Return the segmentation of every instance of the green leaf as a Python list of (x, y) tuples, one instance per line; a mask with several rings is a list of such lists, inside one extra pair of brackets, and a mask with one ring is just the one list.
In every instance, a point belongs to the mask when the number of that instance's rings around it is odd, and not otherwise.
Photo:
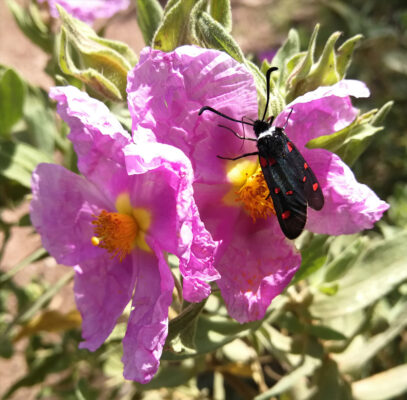
[(164, 16), (165, 15), (175, 6), (180, 2), (182, 1), (180, 0), (168, 0), (165, 5), (163, 12)]
[(20, 120), (23, 114), (23, 109), (26, 92), (26, 88), (25, 84), (16, 72), (12, 69), (0, 65), (0, 136), (8, 136), (14, 124)]
[(337, 54), (336, 65), (337, 71), (339, 75), (339, 79), (344, 79), (347, 71), (350, 65), (355, 47), (358, 43), (364, 36), (359, 34), (354, 36), (343, 43), (338, 49)]
[(345, 336), (336, 330), (327, 326), (321, 325), (311, 324), (307, 324), (299, 320), (297, 316), (290, 312), (287, 312), (279, 318), (278, 323), (284, 329), (291, 333), (298, 334), (302, 334), (306, 333), (308, 334), (324, 340), (345, 340), (347, 336)]
[(317, 63), (313, 65), (312, 69), (310, 73), (307, 77), (307, 92), (315, 89), (321, 86), (329, 86), (337, 83), (340, 79), (337, 69), (336, 62), (335, 45), (341, 34), (340, 32), (334, 32), (330, 37), (326, 43), (322, 53)]
[(353, 266), (344, 277), (334, 282), (339, 285), (339, 289), (336, 295), (328, 297), (319, 293), (315, 293), (314, 302), (311, 306), (310, 310), (313, 316), (320, 318), (331, 318), (354, 312), (372, 304), (392, 290), (403, 281), (407, 279), (407, 268), (405, 268), (405, 259), (407, 259), (407, 247), (405, 244), (407, 240), (407, 232), (405, 231), (396, 236), (388, 239), (378, 240), (371, 240), (368, 247), (361, 255)]
[(348, 383), (341, 375), (336, 362), (328, 357), (323, 359), (323, 363), (319, 369), (318, 369), (313, 377), (313, 381), (315, 385), (315, 393), (308, 399), (313, 400), (353, 400), (351, 389)]
[(336, 356), (340, 366), (341, 371), (352, 374), (356, 374), (364, 368), (369, 361), (373, 359), (373, 357), (393, 340), (402, 332), (404, 331), (407, 324), (407, 302), (405, 302), (398, 310), (398, 314), (393, 317), (389, 328), (382, 332), (373, 336), (365, 342), (363, 344), (359, 343), (349, 347), (345, 352)]
[[(290, 59), (298, 54), (300, 50), (300, 41), (298, 33), (295, 29), (290, 29), (287, 39), (279, 49), (274, 57), (272, 61), (272, 65), (279, 68), (279, 72), (273, 72), (271, 77), (278, 76), (277, 86), (279, 90), (284, 92), (287, 79), (293, 68), (293, 64), (289, 69), (288, 63)], [(263, 63), (262, 68), (262, 72), (265, 73), (269, 66), (268, 63)], [(284, 98), (282, 103), (285, 104)]]
[(317, 368), (321, 365), (321, 360), (309, 356), (305, 356), (303, 362), (290, 372), (282, 377), (272, 388), (259, 395), (254, 398), (254, 400), (269, 400), (276, 396), (280, 395), (288, 391), (292, 388), (301, 380), (307, 376), (312, 375)]
[[(288, 36), (286, 40), (278, 50), (274, 57), (272, 61), (272, 65), (279, 68), (281, 74), (284, 76), (287, 62), (290, 58), (297, 54), (300, 50), (300, 41), (298, 33), (296, 29), (290, 29)], [(264, 74), (267, 71), (263, 71)]]
[(232, 16), (231, 9), (230, 0), (210, 0), (210, 15), (225, 28), (226, 32), (230, 33), (232, 29)]
[(279, 84), (286, 82), (286, 101), (291, 102), (296, 98), (321, 86), (328, 86), (334, 84), (343, 78), (350, 64), (351, 59), (356, 43), (361, 39), (360, 35), (355, 36), (348, 40), (339, 48), (338, 52), (335, 51), (335, 46), (341, 34), (340, 32), (333, 33), (326, 42), (321, 55), (318, 60), (314, 62), (315, 47), (319, 26), (318, 24), (314, 30), (306, 53), (293, 54), (287, 63), (287, 69), (290, 75), (287, 80), (285, 79)]
[(170, 7), (166, 8), (163, 19), (154, 36), (153, 41), (153, 47), (162, 51), (167, 52), (174, 50), (177, 47), (183, 44), (188, 44), (187, 40), (189, 36), (189, 28), (190, 14), (195, 4), (195, 0), (182, 0), (184, 1), (173, 2)]
[(292, 284), (294, 284), (306, 278), (318, 270), (324, 265), (327, 258), (327, 242), (329, 238), (327, 235), (313, 235), (311, 242), (306, 245), (301, 251), (302, 260), (300, 268), (295, 275)]
[[(382, 122), (393, 104), (392, 102), (388, 102), (379, 111), (373, 110), (360, 116), (351, 124), (343, 129), (332, 134), (321, 136), (312, 140), (307, 143), (306, 147), (311, 149), (318, 148), (322, 148), (333, 152), (342, 158), (345, 163), (351, 165), (355, 162), (368, 146), (371, 142), (375, 134), (383, 130), (383, 126), (376, 126)], [(379, 115), (376, 120), (377, 113)]]
[(279, 326), (284, 329), (291, 333), (297, 333), (301, 334), (305, 332), (307, 328), (306, 327), (298, 318), (298, 317), (291, 312), (287, 312), (281, 316), (278, 321)]
[(69, 14), (61, 7), (57, 5), (60, 15), (62, 23), (61, 32), (59, 39), (59, 46), (58, 57), (60, 68), (65, 74), (73, 76), (85, 83), (92, 91), (105, 98), (115, 101), (121, 101), (126, 99), (127, 74), (137, 61), (137, 58), (133, 51), (124, 43), (117, 41), (110, 40), (99, 37), (89, 26), (81, 21), (76, 19)]
[(324, 283), (331, 282), (336, 280), (345, 275), (348, 270), (355, 264), (362, 251), (367, 247), (368, 243), (368, 238), (364, 237), (359, 237), (342, 251), (341, 254), (336, 257), (325, 267), (324, 272)]
[(381, 126), (384, 122), (384, 121), (392, 107), (393, 107), (394, 103), (393, 101), (389, 101), (383, 105), (376, 113), (373, 117), (370, 122), (373, 126)]
[(30, 87), (27, 94), (27, 99), (24, 108), (24, 120), (26, 121), (28, 132), (30, 135), (29, 141), (37, 148), (52, 157), (55, 147), (56, 128), (55, 121), (55, 117), (50, 104), (47, 94), (38, 88), (32, 88)]
[(304, 80), (310, 72), (314, 62), (315, 45), (319, 29), (319, 23), (315, 27), (309, 43), (308, 50), (302, 58), (301, 62), (297, 64), (291, 73), (287, 81), (287, 85), (288, 90), (287, 97), (287, 102), (290, 102), (304, 92), (303, 86), (304, 84)]
[[(204, 301), (200, 303), (192, 303), (187, 306), (181, 313), (181, 314), (174, 318), (169, 322), (169, 330), (167, 338), (167, 344), (178, 335), (185, 330), (189, 331), (195, 324), (197, 319), (205, 305), (205, 301)], [(189, 347), (193, 348), (194, 338), (184, 336), (184, 340), (185, 340), (189, 343), (185, 344)], [(192, 333), (193, 335), (195, 332), (195, 328)]]
[(177, 353), (167, 351), (163, 353), (162, 359), (167, 360), (180, 360), (199, 355), (209, 353), (223, 346), (236, 338), (245, 336), (260, 326), (263, 321), (257, 321), (244, 324), (241, 324), (228, 318), (217, 316), (209, 317), (201, 315), (198, 321), (197, 325), (195, 341), (196, 345), (196, 349), (192, 351), (185, 351)]
[(24, 143), (0, 142), (0, 174), (9, 179), (13, 180), (26, 187), (31, 188), (31, 176), (33, 171), (38, 164), (42, 162), (52, 162), (52, 159), (45, 154), (33, 147)]
[(222, 25), (218, 22), (209, 14), (203, 11), (200, 15), (196, 24), (197, 34), (199, 39), (205, 47), (217, 49), (225, 52), (240, 63), (244, 63), (244, 56), (242, 51), (239, 46), (233, 38)]
[(200, 371), (193, 367), (189, 365), (179, 365), (175, 366), (170, 364), (164, 364), (164, 363), (160, 365), (158, 372), (150, 382), (142, 385), (137, 383), (136, 386), (140, 388), (142, 391), (163, 388), (170, 388), (179, 386), (185, 384), (192, 378), (197, 376)]
[(160, 4), (157, 0), (136, 0), (137, 18), (138, 23), (144, 39), (147, 46), (152, 44), (154, 35), (160, 23), (163, 16), (163, 10)]
[(188, 32), (189, 34), (189, 39), (191, 43), (195, 44), (202, 45), (201, 41), (199, 37), (199, 32), (197, 27), (197, 23), (202, 13), (202, 12), (207, 11), (208, 7), (208, 0), (198, 0), (192, 9), (190, 15), (190, 20)]
[(312, 335), (320, 339), (327, 340), (345, 340), (348, 338), (340, 332), (334, 329), (327, 326), (321, 325), (307, 325), (307, 332)]
[(386, 400), (396, 398), (401, 398), (403, 394), (407, 392), (407, 363), (399, 366), (395, 367), (361, 380), (352, 383), (353, 400)]

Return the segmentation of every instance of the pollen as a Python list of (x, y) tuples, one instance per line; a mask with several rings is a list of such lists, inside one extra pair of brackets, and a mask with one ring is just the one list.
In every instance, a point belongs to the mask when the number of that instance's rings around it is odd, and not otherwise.
[(116, 257), (121, 261), (133, 250), (136, 245), (136, 240), (139, 230), (138, 224), (135, 218), (131, 215), (115, 212), (107, 212), (106, 210), (102, 210), (101, 212), (92, 223), (94, 226), (94, 236), (90, 239), (93, 245), (106, 249), (112, 256), (112, 258)]
[(247, 177), (246, 182), (241, 187), (237, 193), (238, 195), (238, 201), (242, 202), (245, 209), (255, 222), (259, 218), (265, 219), (274, 214), (275, 216), (275, 212), (273, 202), (269, 194), (269, 190), (268, 188), (262, 172), (259, 167), (253, 175)]

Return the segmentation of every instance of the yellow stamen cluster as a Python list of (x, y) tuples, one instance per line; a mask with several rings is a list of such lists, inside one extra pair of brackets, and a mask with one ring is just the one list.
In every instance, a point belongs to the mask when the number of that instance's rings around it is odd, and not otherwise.
[(136, 240), (139, 229), (136, 219), (133, 216), (126, 214), (114, 212), (107, 212), (106, 210), (102, 210), (101, 212), (92, 223), (95, 227), (94, 230), (95, 236), (92, 237), (91, 241), (93, 245), (106, 249), (114, 257), (118, 257), (121, 262), (136, 246)]
[(259, 218), (265, 219), (274, 214), (276, 214), (274, 208), (273, 202), (269, 194), (269, 190), (265, 181), (261, 168), (258, 168), (255, 173), (247, 177), (246, 181), (237, 192), (238, 197), (237, 201), (241, 201), (243, 204), (245, 209), (255, 222)]

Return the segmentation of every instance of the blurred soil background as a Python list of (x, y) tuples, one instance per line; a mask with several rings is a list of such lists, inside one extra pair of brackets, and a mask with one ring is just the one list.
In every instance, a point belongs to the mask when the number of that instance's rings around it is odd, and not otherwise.
[[(305, 47), (316, 22), (322, 23), (318, 46), (322, 47), (328, 36), (336, 30), (343, 30), (345, 39), (358, 33), (363, 33), (366, 39), (356, 51), (354, 63), (349, 75), (364, 80), (372, 90), (372, 103), (374, 107), (379, 107), (389, 100), (395, 99), (397, 103), (386, 122), (387, 132), (375, 139), (374, 147), (359, 160), (355, 168), (359, 179), (368, 184), (385, 200), (398, 191), (406, 191), (407, 171), (407, 145), (405, 131), (405, 111), (407, 96), (407, 84), (405, 78), (407, 72), (406, 35), (400, 28), (400, 21), (407, 26), (407, 12), (401, 9), (406, 6), (404, 1), (381, 2), (377, 1), (334, 2), (289, 0), (285, 1), (259, 0), (236, 0), (232, 2), (233, 22), (233, 34), (245, 53), (256, 55), (265, 51), (276, 50), (285, 39), (290, 27), (298, 28)], [(13, 67), (30, 84), (40, 86), (46, 90), (54, 83), (44, 71), (48, 57), (20, 32), (4, 0), (0, 0), (0, 64)], [(12, 229), (11, 237), (4, 250), (2, 270), (8, 271), (35, 250), (41, 247), (39, 236), (32, 233), (32, 227), (17, 227)], [(129, 10), (113, 17), (106, 30), (105, 37), (125, 41), (137, 54), (144, 47), (143, 40), (137, 25), (135, 9), (133, 5)], [(51, 286), (67, 272), (67, 268), (58, 266), (51, 257), (26, 267), (14, 277), (19, 285), (31, 285), (37, 281), (44, 281)], [(23, 351), (26, 346), (24, 339), (16, 345), (16, 353), (10, 360), (0, 359), (0, 397), (11, 383), (24, 374), (26, 368)], [(72, 283), (59, 292), (48, 308), (66, 312), (74, 308)], [(3, 212), (3, 218), (7, 221), (17, 221), (28, 212), (28, 202), (17, 209)], [(31, 400), (36, 398), (38, 385), (28, 389), (22, 387), (11, 399)], [(396, 196), (395, 201), (406, 201)], [(403, 222), (393, 216), (397, 223)], [(354, 15), (352, 10), (359, 10)]]

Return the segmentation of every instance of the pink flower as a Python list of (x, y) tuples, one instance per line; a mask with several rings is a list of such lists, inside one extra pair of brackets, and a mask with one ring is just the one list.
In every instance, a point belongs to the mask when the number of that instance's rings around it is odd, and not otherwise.
[(49, 96), (58, 102), (58, 112), (71, 128), (69, 137), (78, 156), (78, 167), (83, 176), (75, 174), (58, 165), (41, 163), (33, 173), (32, 186), (31, 218), (34, 226), (41, 235), (44, 246), (59, 263), (75, 267), (75, 294), (77, 305), (83, 319), (83, 341), (79, 347), (95, 350), (105, 341), (128, 303), (132, 299), (132, 306), (123, 343), (124, 377), (143, 383), (149, 382), (156, 372), (168, 329), (168, 308), (172, 302), (173, 278), (165, 257), (166, 251), (180, 258), (180, 269), (184, 279), (184, 299), (195, 302), (200, 301), (211, 293), (208, 282), (220, 278), (213, 266), (216, 244), (204, 228), (193, 200), (192, 169), (188, 160), (178, 148), (158, 143), (147, 143), (135, 145), (104, 104), (73, 87), (57, 87), (52, 89)]
[[(148, 132), (150, 139), (178, 147), (191, 159), (195, 175), (194, 191), (201, 217), (214, 239), (222, 242), (216, 254), (215, 264), (222, 277), (218, 283), (230, 314), (241, 323), (262, 318), (272, 299), (287, 286), (300, 265), (301, 259), (293, 244), (283, 236), (269, 201), (265, 201), (268, 191), (256, 157), (245, 158), (238, 161), (219, 160), (216, 155), (231, 157), (256, 151), (255, 143), (237, 139), (232, 133), (217, 124), (222, 124), (243, 135), (242, 125), (228, 121), (210, 112), (197, 116), (201, 107), (210, 106), (238, 120), (243, 116), (254, 119), (258, 118), (256, 89), (251, 75), (246, 68), (222, 52), (184, 45), (169, 54), (147, 48), (140, 54), (140, 60), (128, 77), (128, 100), (133, 122), (134, 141), (141, 140), (140, 132)], [(351, 233), (372, 227), (388, 207), (367, 187), (357, 182), (349, 168), (336, 155), (324, 150), (308, 150), (304, 146), (312, 138), (332, 133), (350, 124), (356, 116), (357, 110), (351, 106), (350, 96), (364, 97), (370, 93), (363, 83), (355, 81), (343, 81), (331, 87), (320, 88), (299, 98), (277, 117), (276, 125), (283, 126), (290, 108), (294, 108), (286, 130), (287, 134), (300, 150), (318, 178), (325, 196), (325, 205), (322, 211), (316, 212), (309, 209), (308, 229), (320, 233), (336, 234)], [(254, 137), (249, 128), (244, 135)]]
[(47, 2), (49, 6), (52, 17), (59, 18), (59, 14), (57, 9), (56, 4), (60, 5), (69, 13), (76, 18), (91, 25), (96, 19), (103, 18), (109, 18), (118, 12), (129, 8), (130, 0), (38, 0), (42, 3)]

